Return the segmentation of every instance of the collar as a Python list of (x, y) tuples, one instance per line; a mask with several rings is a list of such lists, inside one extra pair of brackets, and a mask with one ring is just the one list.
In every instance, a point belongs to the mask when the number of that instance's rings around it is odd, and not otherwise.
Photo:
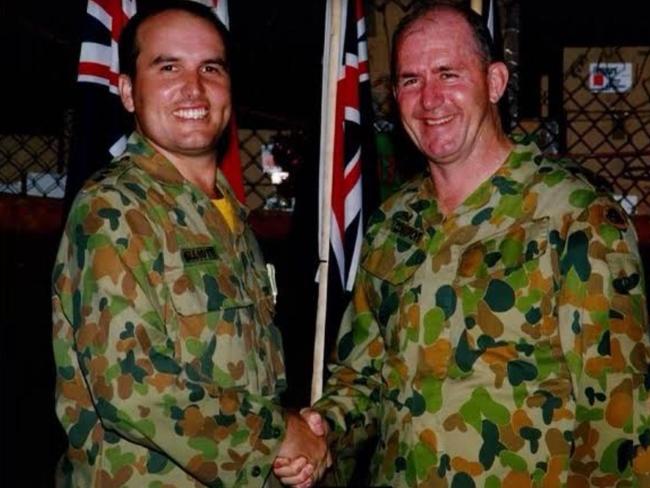
[[(199, 198), (210, 200), (208, 196), (200, 190), (193, 184), (184, 178), (172, 163), (160, 153), (156, 151), (146, 139), (135, 130), (129, 137), (125, 151), (119, 158), (129, 157), (135, 165), (144, 171), (151, 177), (164, 185), (180, 186), (188, 188)], [(230, 186), (221, 170), (217, 168), (215, 180), (215, 188), (217, 192), (227, 199), (237, 215), (240, 222), (246, 221), (250, 210), (236, 198)]]
[(404, 188), (404, 193), (410, 194), (405, 201), (409, 215), (400, 216), (404, 220), (408, 220), (411, 225), (421, 229), (438, 225), (443, 221), (456, 220), (466, 216), (470, 218), (478, 211), (482, 210), (491, 200), (496, 203), (506, 197), (512, 200), (523, 193), (525, 184), (530, 181), (531, 175), (537, 171), (537, 164), (532, 164), (533, 161), (538, 162), (542, 154), (539, 148), (533, 143), (527, 144), (515, 144), (508, 156), (496, 172), (477, 187), (456, 209), (446, 216), (441, 213), (437, 203), (435, 187), (429, 173), (424, 174), (414, 180)]

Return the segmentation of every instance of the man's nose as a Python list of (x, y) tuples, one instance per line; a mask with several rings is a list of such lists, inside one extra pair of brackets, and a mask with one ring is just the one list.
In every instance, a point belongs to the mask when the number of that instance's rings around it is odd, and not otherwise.
[(199, 94), (203, 93), (204, 89), (203, 85), (203, 81), (201, 77), (201, 73), (197, 71), (188, 71), (185, 75), (183, 81), (183, 94), (186, 96), (195, 96)]
[(423, 108), (427, 110), (435, 109), (437, 107), (442, 104), (443, 98), (442, 90), (436, 80), (426, 80), (422, 87), (420, 101)]

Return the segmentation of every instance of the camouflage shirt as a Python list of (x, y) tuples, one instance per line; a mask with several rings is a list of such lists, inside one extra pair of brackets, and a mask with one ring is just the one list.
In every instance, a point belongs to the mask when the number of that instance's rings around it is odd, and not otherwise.
[(57, 371), (56, 411), (69, 439), (69, 448), (61, 460), (57, 476), (59, 485), (117, 487), (262, 486), (284, 434), (285, 424), (277, 395), (286, 387), (280, 334), (272, 322), (273, 306), (269, 280), (254, 237), (244, 223), (247, 211), (237, 203), (220, 171), (214, 184), (238, 213), (233, 232), (209, 198), (181, 176), (170, 162), (150, 147), (139, 135), (133, 134), (125, 153), (87, 183), (73, 203), (53, 273), (54, 349)]
[[(412, 181), (386, 202), (370, 222), (352, 302), (343, 321), (325, 395), (315, 406), (331, 420), (336, 450), (342, 458), (376, 431), (379, 438), (371, 469), (372, 484), (389, 486), (526, 487), (650, 486), (650, 411), (647, 400), (648, 341), (643, 279), (634, 232), (618, 206), (607, 196), (599, 193), (568, 165), (559, 165), (543, 158), (535, 146), (517, 146), (502, 167), (449, 215), (442, 215), (437, 206), (432, 182), (428, 175)], [(631, 480), (629, 484), (615, 485), (621, 479)]]

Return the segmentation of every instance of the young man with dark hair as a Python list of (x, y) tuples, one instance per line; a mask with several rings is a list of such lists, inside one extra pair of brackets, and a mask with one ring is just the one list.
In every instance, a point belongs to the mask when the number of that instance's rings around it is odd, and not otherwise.
[[(54, 347), (57, 370), (56, 412), (69, 438), (69, 446), (58, 467), (58, 486), (213, 487), (263, 486), (277, 454), (294, 459), (302, 474), (291, 481), (306, 481), (314, 470), (317, 476), (327, 463), (325, 441), (312, 434), (300, 416), (280, 407), (278, 397), (286, 386), (280, 333), (273, 323), (272, 284), (256, 242), (246, 222), (247, 209), (237, 201), (217, 165), (216, 144), (227, 125), (231, 111), (231, 89), (224, 29), (208, 8), (190, 1), (164, 0), (137, 14), (125, 29), (119, 90), (124, 107), (135, 116), (135, 128), (125, 152), (87, 182), (72, 205), (53, 274)], [(307, 466), (310, 459), (322, 460)]]

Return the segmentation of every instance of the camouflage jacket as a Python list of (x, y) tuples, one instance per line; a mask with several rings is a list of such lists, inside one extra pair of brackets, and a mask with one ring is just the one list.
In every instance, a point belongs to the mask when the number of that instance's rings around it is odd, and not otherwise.
[(280, 333), (272, 323), (273, 306), (269, 280), (254, 237), (245, 224), (246, 211), (235, 199), (220, 171), (215, 185), (238, 211), (234, 232), (207, 196), (183, 178), (169, 161), (150, 147), (139, 135), (133, 134), (125, 153), (87, 183), (73, 203), (53, 273), (54, 350), (57, 370), (56, 411), (69, 439), (69, 447), (60, 462), (57, 477), (59, 486), (133, 487), (262, 486), (284, 435), (285, 424), (277, 396), (286, 385)]
[(570, 165), (559, 165), (543, 158), (535, 146), (516, 146), (502, 167), (447, 217), (437, 209), (432, 181), (427, 175), (414, 180), (384, 204), (369, 224), (353, 299), (341, 326), (330, 379), (317, 406), (334, 427), (333, 442), (341, 460), (372, 434), (380, 434), (371, 468), (372, 485), (393, 486), (512, 487), (613, 486), (621, 479), (631, 480), (626, 486), (650, 486), (650, 411), (647, 400), (648, 341), (643, 277), (634, 232), (616, 203), (590, 186)]

